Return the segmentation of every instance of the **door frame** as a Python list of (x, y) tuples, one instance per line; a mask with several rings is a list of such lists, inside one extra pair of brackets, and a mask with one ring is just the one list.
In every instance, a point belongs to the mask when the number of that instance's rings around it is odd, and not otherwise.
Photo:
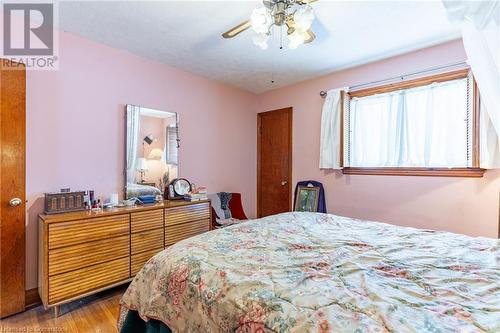
[(260, 192), (261, 186), (260, 182), (261, 174), (261, 146), (262, 132), (261, 130), (262, 118), (265, 114), (274, 113), (287, 113), (289, 121), (288, 122), (289, 139), (288, 146), (288, 157), (289, 161), (288, 172), (288, 191), (289, 199), (288, 201), (289, 211), (292, 211), (293, 194), (292, 193), (292, 178), (293, 152), (293, 107), (284, 108), (268, 111), (257, 113), (257, 217), (260, 218), (261, 217), (260, 196)]

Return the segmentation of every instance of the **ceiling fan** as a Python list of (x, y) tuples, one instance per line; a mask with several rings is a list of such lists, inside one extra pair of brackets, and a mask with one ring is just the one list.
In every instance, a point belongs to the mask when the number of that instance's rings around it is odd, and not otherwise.
[(253, 37), (253, 42), (262, 49), (267, 49), (268, 45), (268, 40), (271, 34), (271, 28), (274, 26), (285, 29), (288, 37), (288, 48), (294, 49), (303, 44), (312, 42), (316, 36), (310, 28), (314, 19), (314, 12), (310, 4), (319, 0), (263, 0), (263, 7), (254, 9), (249, 20), (242, 22), (221, 35), (225, 38), (232, 38), (251, 27), (257, 35)]

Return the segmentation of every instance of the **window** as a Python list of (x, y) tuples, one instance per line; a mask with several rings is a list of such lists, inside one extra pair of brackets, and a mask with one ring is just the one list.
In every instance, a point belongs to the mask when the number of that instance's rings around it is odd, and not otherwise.
[(344, 173), (405, 174), (423, 175), (482, 176), (483, 171), (478, 166), (478, 140), (476, 100), (476, 90), (472, 76), (465, 70), (421, 79), (349, 93), (344, 103)]

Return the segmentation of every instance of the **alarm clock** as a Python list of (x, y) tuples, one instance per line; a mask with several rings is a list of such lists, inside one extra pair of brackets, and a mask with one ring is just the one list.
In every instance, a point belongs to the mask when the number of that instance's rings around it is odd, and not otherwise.
[(187, 193), (191, 191), (191, 184), (187, 179), (181, 178), (177, 178), (173, 180), (172, 180), (168, 187), (168, 199), (173, 200), (178, 199), (182, 199)]

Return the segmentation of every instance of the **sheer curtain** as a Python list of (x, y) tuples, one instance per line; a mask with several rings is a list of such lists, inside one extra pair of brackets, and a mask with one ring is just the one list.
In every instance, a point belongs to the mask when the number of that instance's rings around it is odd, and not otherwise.
[[(492, 122), (487, 112), (481, 112), (480, 117), (480, 160), (481, 158), (480, 165), (482, 168), (491, 169), (500, 168), (500, 147), (497, 135)], [(481, 109), (484, 110), (484, 103), (481, 103)]]
[(341, 129), (341, 116), (343, 104), (343, 93), (347, 91), (347, 87), (340, 89), (333, 89), (328, 91), (322, 111), (320, 141), (320, 158), (319, 167), (323, 169), (341, 169), (340, 161)]
[[(486, 147), (481, 140), (481, 151), (487, 155), (481, 156), (481, 167), (488, 168), (500, 168), (500, 160), (494, 157), (499, 154), (498, 142), (500, 135), (500, 5), (499, 1), (472, 1), (442, 0), (450, 21), (461, 24), (463, 42), (470, 66), (477, 82), (483, 104), (481, 110), (483, 121), (487, 122), (486, 126), (481, 126), (482, 131), (489, 131), (481, 134), (482, 138), (488, 138)], [(497, 151), (489, 151), (496, 145)]]
[(131, 105), (127, 105), (127, 183), (135, 183), (136, 169), (137, 154), (139, 138), (140, 120), (140, 107)]
[(351, 155), (350, 166), (355, 167), (464, 167), (468, 166), (467, 145), (468, 147), (467, 126), (468, 103), (467, 98), (467, 78), (443, 83), (437, 83), (426, 86), (389, 93), (358, 98), (353, 98), (350, 103), (350, 120), (351, 126), (350, 149)]
[(401, 135), (402, 127), (397, 125), (402, 123), (400, 119), (403, 115), (401, 106), (403, 105), (400, 94), (388, 94), (384, 95), (376, 95), (364, 98), (353, 98), (350, 105), (351, 125), (351, 138), (350, 142), (351, 156), (351, 160), (348, 166), (394, 166), (399, 164), (399, 153), (403, 144)]

